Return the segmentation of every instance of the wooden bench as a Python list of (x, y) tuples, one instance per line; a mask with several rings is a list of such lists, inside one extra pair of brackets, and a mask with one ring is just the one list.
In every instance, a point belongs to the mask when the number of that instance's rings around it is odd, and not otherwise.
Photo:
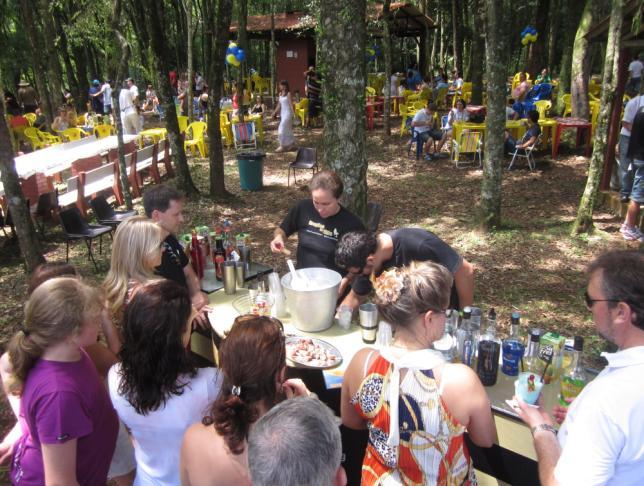
[(160, 183), (161, 179), (158, 171), (157, 160), (157, 144), (148, 146), (129, 155), (128, 159), (126, 159), (126, 164), (128, 168), (128, 176), (134, 197), (141, 197), (141, 187), (143, 182), (142, 173), (149, 171), (156, 183)]
[(174, 177), (174, 170), (172, 166), (171, 159), (171, 150), (170, 145), (168, 141), (164, 139), (158, 142), (157, 155), (157, 164), (163, 163), (165, 167), (166, 175), (171, 178)]
[(111, 190), (119, 200), (120, 190), (118, 182), (118, 172), (116, 163), (111, 162), (91, 170), (79, 172), (77, 176), (70, 177), (67, 182), (68, 186), (65, 194), (59, 196), (58, 201), (60, 206), (68, 206), (75, 203), (85, 218), (89, 207), (88, 202), (91, 197), (103, 191)]

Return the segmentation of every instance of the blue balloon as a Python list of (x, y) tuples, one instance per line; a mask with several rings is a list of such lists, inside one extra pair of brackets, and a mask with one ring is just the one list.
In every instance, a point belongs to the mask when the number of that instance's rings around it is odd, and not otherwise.
[(522, 39), (525, 35), (526, 33), (526, 29), (528, 28), (525, 28), (521, 31), (520, 36)]
[(245, 59), (245, 53), (243, 49), (238, 48), (237, 52), (235, 55), (236, 59), (240, 62), (243, 62)]
[(240, 49), (235, 44), (235, 46), (228, 48), (230, 49), (230, 53), (236, 56), (237, 56), (238, 53)]
[(535, 35), (537, 32), (535, 28), (531, 27), (530, 29), (530, 33), (531, 35)]

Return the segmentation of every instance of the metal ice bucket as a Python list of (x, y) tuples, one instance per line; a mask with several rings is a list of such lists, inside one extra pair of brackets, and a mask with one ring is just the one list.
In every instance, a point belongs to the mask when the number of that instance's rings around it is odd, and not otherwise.
[(298, 329), (305, 332), (319, 332), (327, 329), (332, 326), (335, 313), (339, 286), (342, 278), (340, 274), (332, 270), (321, 268), (308, 268), (297, 270), (298, 276), (305, 275), (313, 285), (313, 290), (295, 290), (291, 284), (292, 276), (290, 272), (283, 276), (281, 280), (285, 295), (292, 323)]

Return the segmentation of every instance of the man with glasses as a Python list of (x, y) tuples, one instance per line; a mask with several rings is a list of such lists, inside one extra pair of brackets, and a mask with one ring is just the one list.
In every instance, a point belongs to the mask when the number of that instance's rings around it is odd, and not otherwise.
[(641, 484), (644, 477), (644, 387), (641, 380), (644, 372), (644, 253), (640, 251), (613, 251), (603, 255), (590, 264), (588, 271), (589, 281), (585, 298), (598, 334), (619, 347), (617, 353), (601, 353), (609, 363), (600, 374), (586, 386), (570, 406), (558, 434), (553, 425), (552, 419), (542, 406), (532, 407), (517, 398), (519, 415), (531, 429), (539, 464), (539, 478), (542, 485), (617, 485), (624, 486)]
[(354, 277), (351, 291), (342, 303), (356, 309), (373, 289), (369, 276), (378, 276), (388, 268), (405, 266), (414, 261), (430, 261), (443, 265), (453, 274), (454, 281), (450, 303), (450, 308), (460, 309), (473, 304), (474, 280), (474, 270), (472, 265), (458, 254), (452, 247), (431, 232), (418, 228), (403, 228), (374, 235), (363, 231), (354, 231), (344, 234), (339, 241), (335, 255), (336, 264)]

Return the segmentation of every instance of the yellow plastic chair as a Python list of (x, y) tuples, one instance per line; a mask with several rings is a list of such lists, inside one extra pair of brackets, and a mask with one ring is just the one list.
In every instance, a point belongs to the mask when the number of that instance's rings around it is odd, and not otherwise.
[(447, 87), (443, 87), (438, 89), (437, 93), (436, 98), (434, 101), (439, 109), (445, 109), (446, 107), (446, 98), (448, 90), (448, 88)]
[(406, 97), (406, 102), (407, 104), (421, 100), (420, 99), (420, 93), (415, 93), (414, 91), (414, 93)]
[(535, 107), (539, 114), (539, 119), (546, 119), (547, 117), (547, 113), (550, 109), (552, 105), (551, 101), (547, 100), (539, 100), (534, 103)]
[(34, 127), (28, 127), (24, 129), (23, 134), (26, 139), (31, 146), (33, 151), (46, 147), (45, 143), (41, 141), (40, 137), (38, 135), (38, 130)]
[(404, 101), (406, 104), (409, 97), (410, 96), (417, 94), (415, 92), (411, 90), (406, 89), (403, 91), (403, 95)]
[(472, 82), (464, 82), (462, 86), (461, 91), (463, 93), (470, 91), (472, 91)]
[(66, 141), (70, 141), (79, 140), (87, 135), (82, 129), (78, 128), (69, 128), (61, 132), (62, 137)]
[(179, 132), (182, 133), (187, 129), (188, 125), (188, 117), (179, 115), (177, 117), (178, 122)]
[(472, 154), (474, 155), (472, 162), (476, 162), (477, 156), (479, 160), (479, 168), (482, 167), (482, 133), (477, 131), (469, 131), (465, 130), (460, 133), (459, 141), (453, 140), (452, 143), (452, 152), (451, 156), (457, 169), (459, 168), (459, 162), (464, 163), (468, 163), (468, 161), (461, 161), (460, 159), (461, 155)]
[(376, 89), (370, 86), (367, 86), (366, 89), (366, 96), (376, 96)]
[(571, 94), (567, 93), (562, 96), (562, 99), (565, 107), (563, 112), (562, 117), (571, 116), (572, 111), (571, 106)]
[[(514, 75), (512, 85), (512, 90), (519, 84), (521, 72), (519, 72)], [(530, 81), (530, 76), (528, 72), (525, 72), (527, 82), (528, 81)]]
[(23, 116), (29, 121), (29, 125), (32, 127), (37, 117), (35, 113), (27, 113)]
[(415, 100), (412, 104), (412, 108), (415, 110), (419, 110), (424, 109), (427, 104), (426, 101), (420, 100), (416, 101)]
[(58, 136), (53, 135), (47, 132), (37, 130), (37, 134), (41, 141), (47, 145), (54, 145), (62, 143), (61, 138)]
[(222, 137), (222, 141), (224, 141), (225, 145), (230, 148), (233, 144), (233, 137), (231, 124), (226, 113), (220, 113), (220, 129)]
[(600, 103), (591, 101), (589, 104), (590, 105), (591, 125), (591, 140), (593, 136), (596, 128), (596, 126), (598, 121), (598, 117), (600, 112)]
[(86, 123), (87, 118), (85, 113), (81, 114), (82, 115), (77, 116), (76, 123), (78, 125), (85, 125)]
[(399, 106), (401, 121), (400, 136), (402, 137), (405, 133), (409, 133), (409, 131), (406, 125), (407, 119), (412, 116), (409, 112), (408, 107), (408, 105), (400, 103)]
[(192, 155), (196, 155), (197, 148), (202, 158), (206, 158), (207, 154), (205, 140), (205, 133), (207, 129), (206, 123), (197, 121), (192, 123), (186, 127), (185, 132), (186, 134), (186, 139), (184, 143), (184, 151), (188, 152), (189, 148)]
[(113, 129), (111, 125), (100, 124), (102, 125), (98, 125), (94, 126), (94, 130), (93, 132), (97, 139), (99, 139), (104, 138), (109, 136), (113, 133)]
[(306, 122), (308, 110), (308, 98), (304, 98), (300, 100), (300, 102), (295, 104), (295, 114), (300, 118), (302, 126), (306, 126)]

